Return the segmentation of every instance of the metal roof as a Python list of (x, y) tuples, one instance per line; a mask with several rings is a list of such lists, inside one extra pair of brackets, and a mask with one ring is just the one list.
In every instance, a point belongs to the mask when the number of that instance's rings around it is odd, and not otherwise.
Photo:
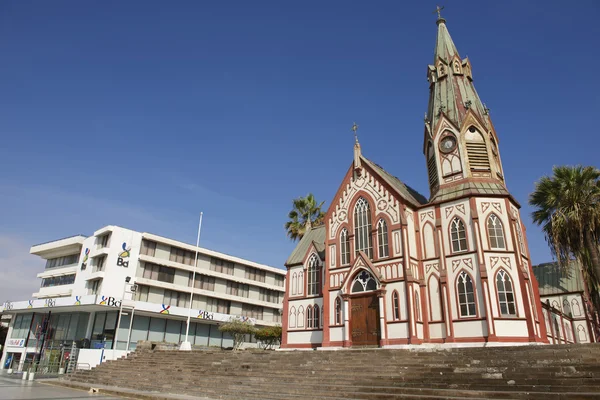
[(314, 243), (321, 259), (324, 259), (325, 239), (325, 225), (320, 225), (320, 226), (311, 228), (310, 230), (306, 232), (293, 251), (284, 265), (289, 266), (302, 263), (312, 243)]
[(465, 182), (457, 185), (440, 189), (431, 199), (431, 202), (449, 200), (471, 194), (494, 195), (511, 195), (501, 183), (485, 182)]
[(393, 188), (406, 200), (410, 202), (414, 206), (419, 206), (423, 205), (427, 203), (427, 198), (419, 193), (415, 190), (405, 184), (396, 177), (385, 171), (382, 167), (375, 163), (369, 160), (363, 156), (361, 156), (361, 160), (364, 162), (377, 173)]
[(554, 295), (573, 292), (583, 292), (583, 282), (577, 262), (573, 261), (566, 272), (559, 266), (557, 262), (544, 263), (532, 267), (535, 276), (538, 282), (540, 295)]

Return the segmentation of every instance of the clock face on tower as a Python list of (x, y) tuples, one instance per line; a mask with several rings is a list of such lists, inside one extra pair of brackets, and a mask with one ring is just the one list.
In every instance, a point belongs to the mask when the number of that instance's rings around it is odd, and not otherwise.
[(440, 143), (440, 150), (444, 153), (448, 153), (452, 151), (456, 148), (456, 138), (453, 136), (451, 136), (450, 135), (443, 138)]

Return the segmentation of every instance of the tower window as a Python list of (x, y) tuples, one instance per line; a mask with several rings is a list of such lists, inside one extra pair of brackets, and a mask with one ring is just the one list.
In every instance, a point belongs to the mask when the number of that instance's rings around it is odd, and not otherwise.
[(457, 289), (459, 304), (460, 317), (472, 317), (476, 316), (476, 309), (474, 291), (473, 283), (472, 279), (469, 274), (463, 271), (458, 275), (457, 285)]
[(317, 257), (313, 254), (310, 259), (308, 268), (307, 272), (308, 286), (308, 290), (307, 295), (318, 295), (320, 290), (320, 278), (321, 272), (318, 263)]
[(453, 252), (459, 252), (467, 250), (467, 246), (466, 231), (465, 226), (463, 222), (460, 218), (456, 217), (452, 221), (450, 225), (451, 240)]
[(494, 214), (492, 214), (488, 217), (487, 224), (488, 235), (490, 243), (490, 247), (493, 249), (506, 249), (504, 235), (502, 223), (498, 217)]
[(427, 156), (427, 164), (429, 180), (430, 187), (434, 188), (438, 182), (438, 176), (437, 167), (435, 159), (435, 153), (433, 149), (433, 145), (430, 141), (428, 145)]
[(500, 314), (503, 316), (516, 316), (516, 310), (515, 301), (512, 282), (510, 277), (504, 270), (500, 270), (497, 275), (496, 282), (498, 297), (500, 308)]
[(465, 134), (467, 153), (468, 158), (471, 170), (484, 171), (490, 171), (490, 162), (486, 142), (483, 136), (475, 127), (471, 126)]

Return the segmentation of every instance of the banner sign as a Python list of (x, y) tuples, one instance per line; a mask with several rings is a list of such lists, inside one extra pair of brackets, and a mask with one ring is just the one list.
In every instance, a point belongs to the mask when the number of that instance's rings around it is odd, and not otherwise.
[(23, 347), (25, 343), (25, 339), (7, 339), (6, 344), (7, 347)]

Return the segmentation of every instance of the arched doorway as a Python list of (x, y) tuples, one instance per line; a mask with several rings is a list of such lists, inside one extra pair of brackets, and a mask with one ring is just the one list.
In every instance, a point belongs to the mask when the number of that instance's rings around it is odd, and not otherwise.
[(357, 274), (352, 282), (351, 286), (350, 323), (350, 333), (353, 346), (364, 346), (379, 345), (379, 341), (381, 336), (379, 317), (379, 300), (376, 294), (377, 286), (377, 282), (373, 276), (365, 270), (363, 270)]

